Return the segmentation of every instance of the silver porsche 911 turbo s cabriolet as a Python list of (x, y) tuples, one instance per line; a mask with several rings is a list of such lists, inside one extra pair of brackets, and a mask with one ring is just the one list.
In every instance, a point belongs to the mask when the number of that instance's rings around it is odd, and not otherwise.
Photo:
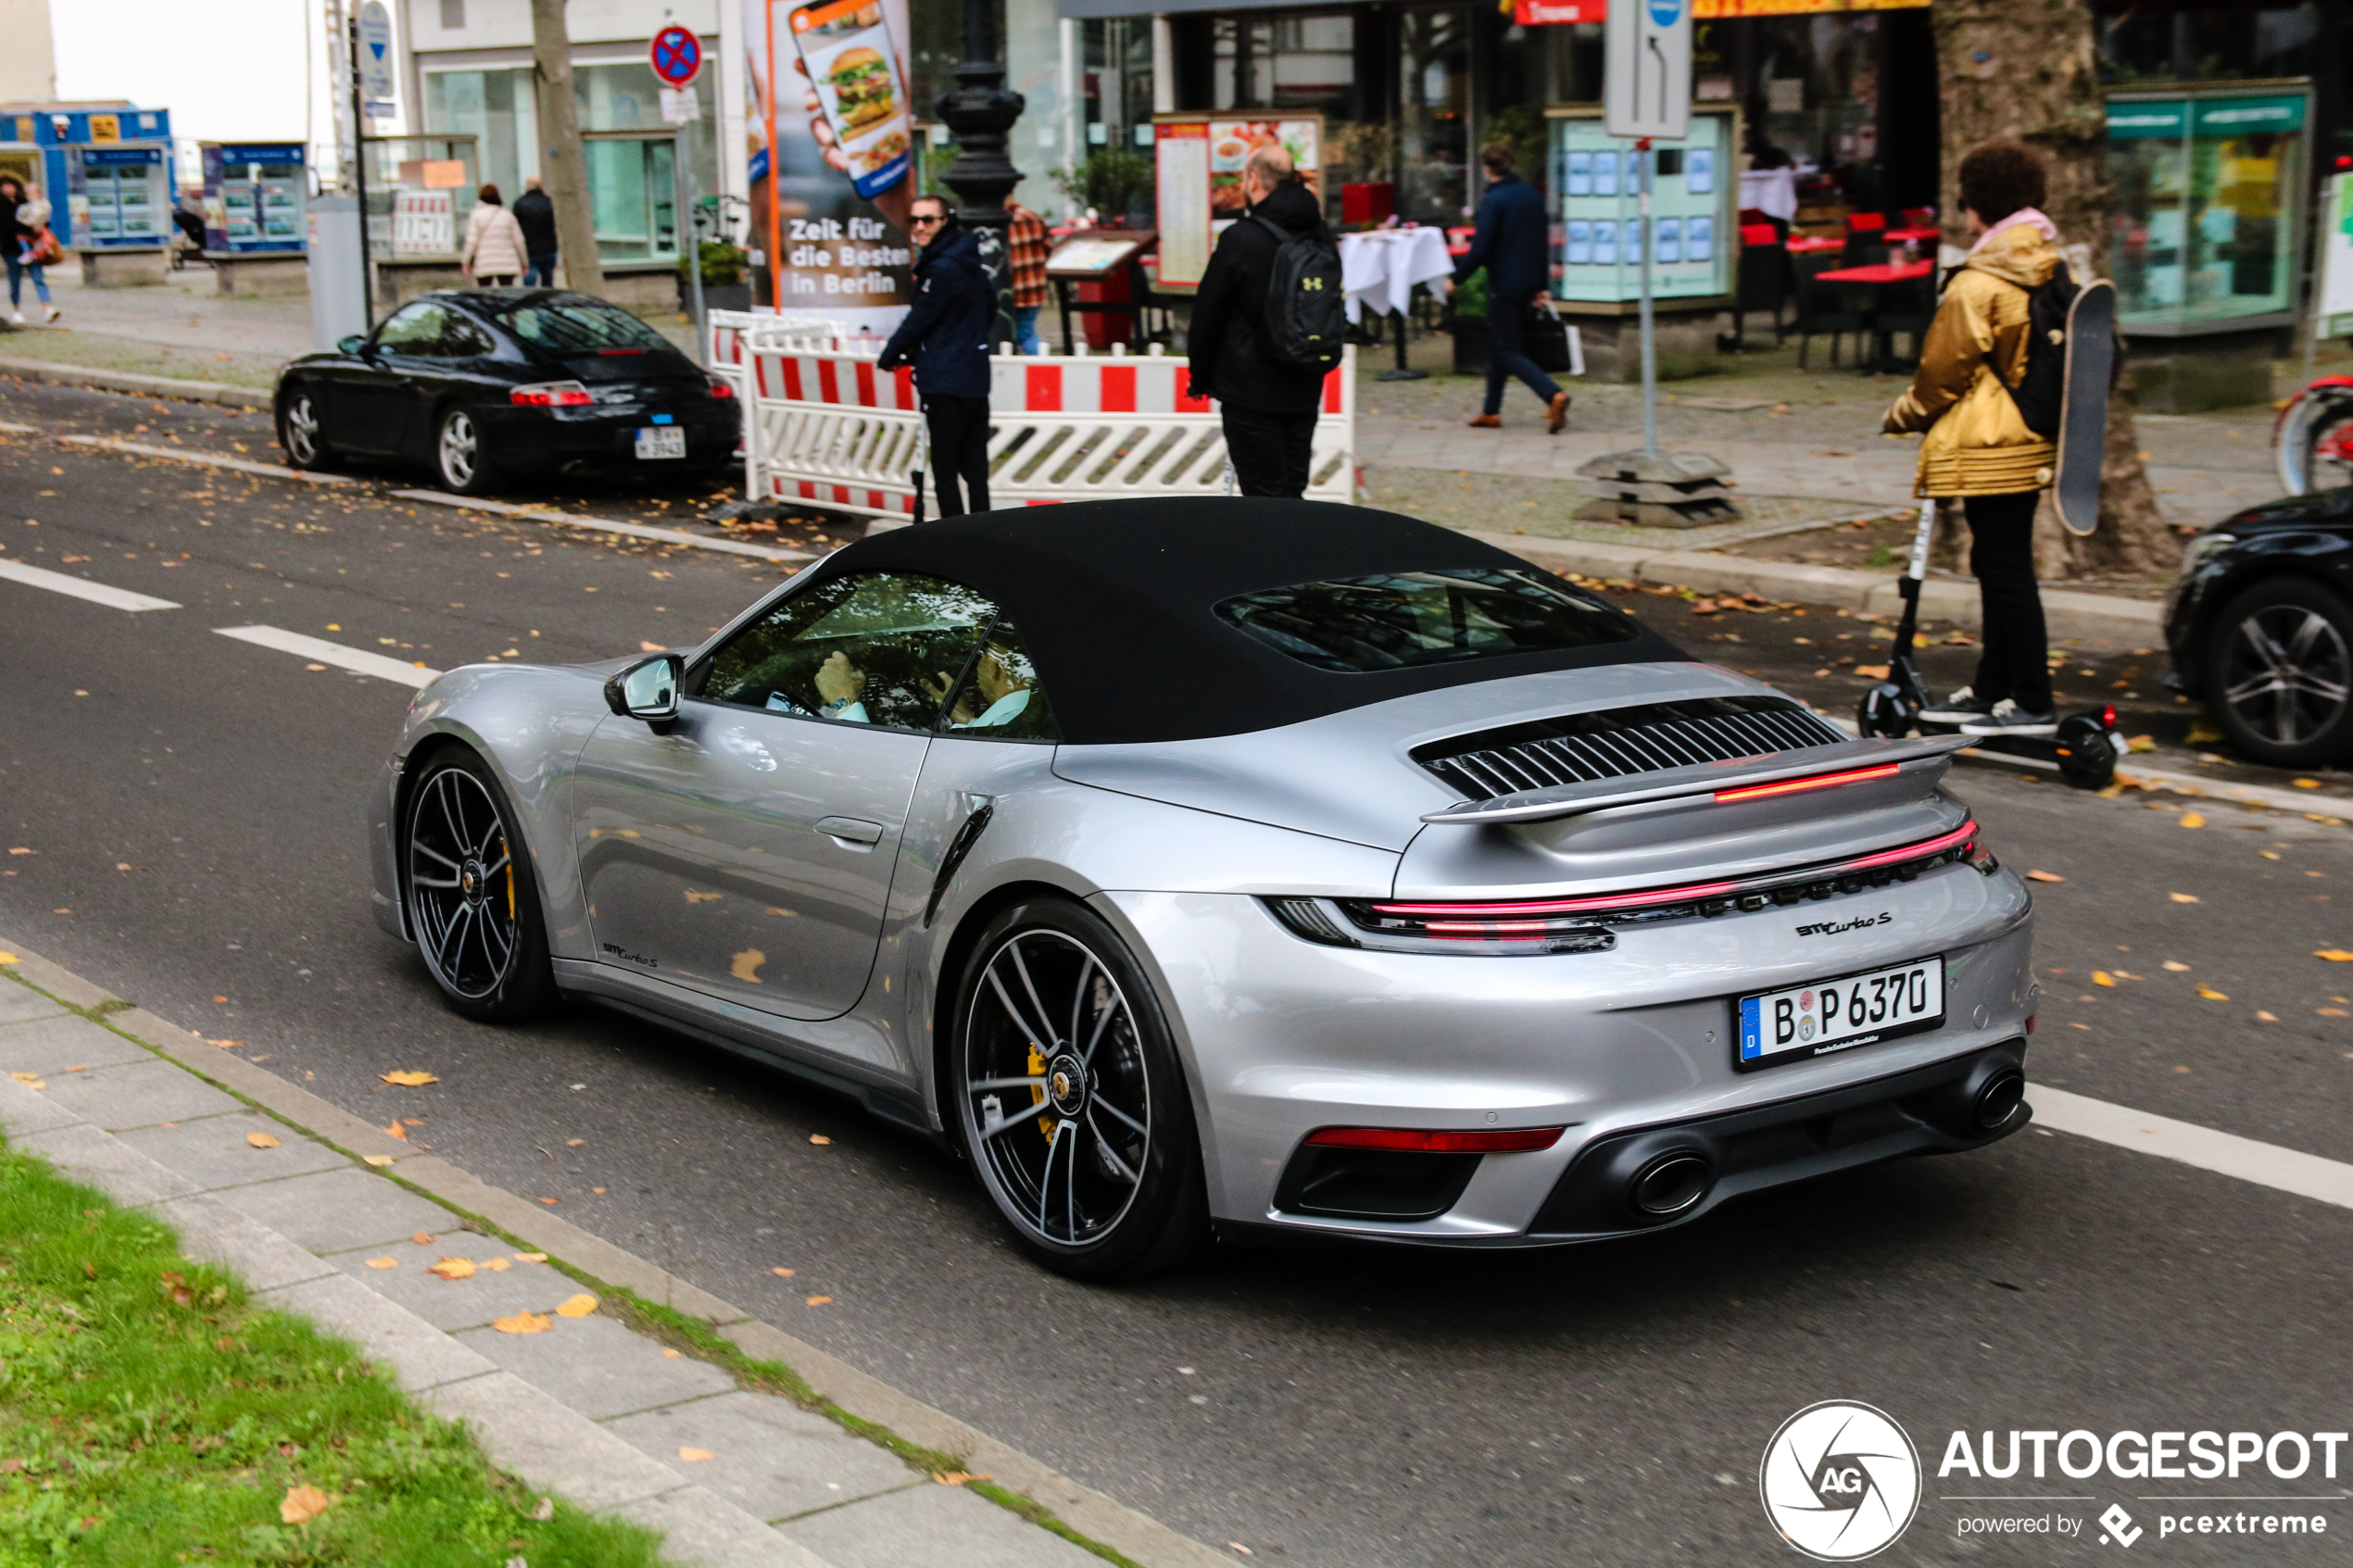
[(829, 1085), (963, 1155), (1022, 1247), (1051, 1268), (1103, 1279), (1168, 1263), (1218, 1230), (1487, 1247), (1590, 1241), (1686, 1223), (1735, 1195), (1901, 1156), (1979, 1148), (2025, 1124), (2023, 1059), (2033, 1007), (2027, 889), (1986, 851), (1969, 809), (1939, 789), (1955, 740), (1856, 740), (1759, 682), (1692, 659), (1604, 598), (1456, 533), (1362, 508), (1225, 498), (1068, 505), (923, 524), (849, 545), (767, 595), (696, 649), (585, 667), (464, 667), (422, 690), (370, 807), (377, 918), (411, 943), (453, 1007), (484, 1022), (521, 1018), (561, 995), (592, 999)]

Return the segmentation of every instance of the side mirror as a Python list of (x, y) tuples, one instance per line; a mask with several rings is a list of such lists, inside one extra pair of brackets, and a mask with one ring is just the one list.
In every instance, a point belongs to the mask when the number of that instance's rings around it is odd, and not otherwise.
[(342, 337), (337, 344), (338, 351), (346, 355), (359, 355), (367, 339), (358, 333)]
[(647, 658), (609, 679), (603, 690), (612, 713), (646, 721), (660, 734), (676, 720), (679, 712), (679, 688), (684, 675), (683, 659), (677, 654), (666, 653)]

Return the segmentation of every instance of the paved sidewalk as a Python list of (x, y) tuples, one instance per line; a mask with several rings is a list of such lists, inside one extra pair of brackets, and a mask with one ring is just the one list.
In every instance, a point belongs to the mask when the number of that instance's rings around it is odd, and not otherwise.
[[(234, 1270), (261, 1298), (355, 1342), (432, 1411), (465, 1422), (496, 1462), (535, 1486), (663, 1531), (668, 1557), (714, 1568), (1098, 1568), (1107, 1560), (971, 1490), (968, 1472), (1008, 1457), (965, 1442), (953, 1469), (926, 1469), (791, 1399), (745, 1384), (736, 1370), (625, 1325), (631, 1305), (609, 1282), (649, 1267), (267, 1073), (0, 939), (0, 1123), (10, 1141), (127, 1206), (147, 1207), (177, 1228), (187, 1254)], [(1114, 1560), (1180, 1565), (1224, 1559), (1015, 1455), (1038, 1474), (994, 1476), (1064, 1513), (1092, 1510), (1126, 1538)], [(813, 1377), (839, 1378), (847, 1369), (819, 1370), (813, 1351), (688, 1286), (659, 1276), (631, 1281), (640, 1296), (712, 1325), (754, 1358), (791, 1356)], [(270, 1086), (271, 1114), (205, 1077), (250, 1091)], [(900, 1396), (900, 1435), (926, 1412)], [(417, 1189), (429, 1184), (457, 1198), (444, 1204)]]

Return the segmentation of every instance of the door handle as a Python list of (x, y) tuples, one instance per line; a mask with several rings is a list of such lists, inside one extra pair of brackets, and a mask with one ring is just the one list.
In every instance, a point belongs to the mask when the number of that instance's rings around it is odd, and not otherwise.
[(840, 841), (870, 847), (879, 842), (885, 832), (883, 824), (844, 817), (827, 817), (817, 822), (815, 831)]

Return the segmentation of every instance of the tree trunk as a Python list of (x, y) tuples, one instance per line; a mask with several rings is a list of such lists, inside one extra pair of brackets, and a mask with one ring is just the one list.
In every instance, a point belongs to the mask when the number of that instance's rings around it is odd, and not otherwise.
[(604, 278), (597, 247), (578, 117), (565, 14), (565, 0), (531, 0), (537, 113), (543, 185), (552, 204), (566, 284), (571, 290), (601, 295)]
[[(1942, 92), (1942, 209), (1946, 241), (1961, 244), (1957, 168), (1969, 149), (1997, 137), (2018, 138), (2039, 150), (2048, 165), (2047, 214), (2059, 228), (2061, 247), (2078, 282), (2104, 274), (2114, 218), (2113, 188), (2108, 172), (2105, 106), (2097, 73), (2094, 19), (2089, 0), (1938, 0), (1931, 14), (1937, 43)], [(2046, 498), (2037, 523), (2037, 562), (2046, 575), (2063, 577), (2137, 575), (2171, 571), (2179, 562), (2180, 541), (2157, 509), (2135, 428), (2128, 369), (2110, 402), (2097, 530), (2081, 539), (2059, 528)]]

